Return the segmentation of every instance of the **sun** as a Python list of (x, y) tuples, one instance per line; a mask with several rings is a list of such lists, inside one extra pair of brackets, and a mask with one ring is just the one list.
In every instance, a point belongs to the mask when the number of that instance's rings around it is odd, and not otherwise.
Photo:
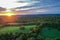
[(14, 13), (10, 11), (9, 13), (9, 11), (4, 13), (6, 14), (4, 15), (9, 16), (13, 16), (14, 14)]
[(4, 15), (8, 16), (12, 16), (14, 14), (11, 12), (6, 12), (6, 14)]
[(0, 13), (0, 16), (11, 16), (16, 15), (15, 12), (14, 12), (10, 10), (6, 10), (6, 11)]
[(12, 11), (8, 10), (4, 13), (6, 16), (13, 16), (14, 14)]

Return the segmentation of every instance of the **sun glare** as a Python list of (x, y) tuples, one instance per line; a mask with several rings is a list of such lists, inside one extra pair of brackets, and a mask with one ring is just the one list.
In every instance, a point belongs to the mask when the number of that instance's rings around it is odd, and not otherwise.
[(4, 15), (8, 16), (12, 16), (14, 14), (11, 12), (6, 12), (6, 14)]
[(14, 15), (12, 11), (8, 10), (6, 10), (5, 14), (6, 16), (10, 16)]
[(16, 13), (10, 10), (7, 10), (3, 12), (0, 14), (0, 16), (11, 16), (16, 15), (13, 13)]

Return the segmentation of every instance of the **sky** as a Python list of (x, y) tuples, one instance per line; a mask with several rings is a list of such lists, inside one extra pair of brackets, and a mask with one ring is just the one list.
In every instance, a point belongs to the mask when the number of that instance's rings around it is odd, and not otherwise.
[[(16, 11), (14, 12), (18, 12), (15, 14), (19, 15), (24, 14), (22, 15), (29, 14), (60, 14), (60, 0), (0, 0), (0, 7), (7, 9), (14, 9)], [(0, 10), (1, 10), (1, 9), (0, 8)]]

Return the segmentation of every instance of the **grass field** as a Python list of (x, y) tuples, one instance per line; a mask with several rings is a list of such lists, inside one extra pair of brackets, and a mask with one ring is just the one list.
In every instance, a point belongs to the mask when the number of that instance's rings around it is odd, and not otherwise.
[[(23, 30), (20, 29), (21, 26), (8, 26), (0, 29), (0, 34), (5, 33), (9, 33), (22, 32), (23, 33), (30, 32), (30, 30), (32, 27), (36, 27), (36, 25), (28, 25), (24, 26), (26, 28)], [(43, 28), (42, 29), (40, 35), (44, 37), (45, 39), (46, 37), (53, 38), (58, 37), (59, 39), (60, 35), (60, 31), (56, 30), (58, 29), (47, 28), (49, 27), (45, 27)]]
[(0, 33), (7, 33), (14, 32), (12, 33), (17, 32), (28, 32), (30, 28), (35, 27), (37, 26), (35, 25), (27, 25), (29, 26), (24, 26), (25, 28), (25, 30), (20, 30), (20, 27), (22, 26), (8, 26), (0, 29)]
[[(24, 26), (7, 26), (3, 28), (0, 28), (0, 34), (5, 34), (6, 33), (10, 34), (11, 33), (15, 34), (16, 32), (19, 33), (30, 33), (30, 29), (38, 26), (34, 25), (26, 25)], [(60, 38), (60, 31), (59, 30), (55, 28), (43, 27), (39, 32), (37, 35), (42, 37), (44, 39), (49, 38), (55, 40), (55, 38)], [(23, 30), (19, 29), (22, 27), (26, 28)], [(34, 34), (32, 33), (32, 35), (36, 35)]]

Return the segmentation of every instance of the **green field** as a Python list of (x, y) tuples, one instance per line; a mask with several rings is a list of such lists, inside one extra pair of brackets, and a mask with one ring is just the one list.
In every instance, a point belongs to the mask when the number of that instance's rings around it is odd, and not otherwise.
[(23, 27), (25, 27), (25, 29), (24, 30), (20, 30), (20, 27), (22, 26), (8, 26), (0, 29), (0, 33), (9, 33), (14, 32), (12, 33), (19, 32), (29, 32), (29, 29), (33, 27), (36, 27), (36, 25), (28, 25)]
[[(24, 26), (26, 28), (23, 30), (20, 29), (21, 26), (8, 26), (0, 29), (0, 34), (5, 33), (9, 33), (22, 32), (23, 33), (30, 32), (30, 30), (32, 27), (36, 27), (36, 25), (28, 25)], [(48, 38), (46, 37), (51, 38), (59, 38), (60, 36), (60, 31), (59, 31), (56, 29), (50, 28), (50, 29), (47, 27), (45, 27), (41, 29), (40, 35), (45, 38)]]

